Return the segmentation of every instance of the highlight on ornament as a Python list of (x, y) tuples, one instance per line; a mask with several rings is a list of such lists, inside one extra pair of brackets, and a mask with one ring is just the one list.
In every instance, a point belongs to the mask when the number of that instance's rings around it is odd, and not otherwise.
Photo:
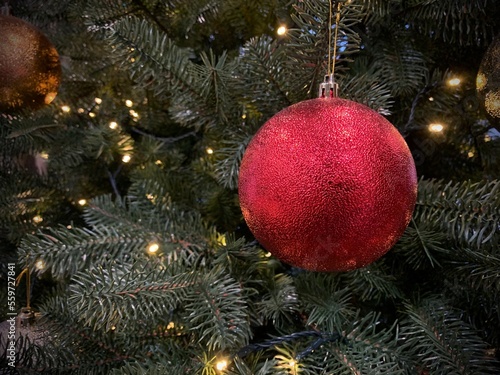
[(0, 78), (0, 112), (10, 113), (22, 110), (38, 110), (52, 102), (56, 96), (61, 79), (61, 67), (58, 53), (54, 46), (44, 34), (34, 26), (24, 20), (12, 16), (0, 15), (0, 34), (3, 40), (0, 44)]

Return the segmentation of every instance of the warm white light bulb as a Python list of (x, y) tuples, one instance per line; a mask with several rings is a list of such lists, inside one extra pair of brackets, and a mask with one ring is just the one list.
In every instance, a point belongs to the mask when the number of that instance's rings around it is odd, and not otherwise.
[(39, 270), (43, 270), (45, 267), (45, 263), (41, 260), (40, 260), (35, 263), (35, 268)]
[(444, 128), (445, 127), (441, 124), (437, 123), (433, 123), (429, 125), (429, 129), (430, 131), (435, 133), (442, 132)]
[(224, 371), (222, 370), (226, 369), (228, 364), (226, 360), (220, 360), (216, 365), (216, 369), (219, 371)]
[(67, 105), (63, 105), (61, 108), (62, 111), (66, 113), (70, 112), (71, 108)]
[(117, 122), (113, 121), (109, 123), (109, 128), (112, 129), (116, 129), (118, 126)]
[(33, 218), (33, 222), (37, 224), (41, 223), (43, 220), (43, 218), (41, 216), (37, 215), (34, 217)]
[(125, 102), (125, 105), (130, 108), (131, 107), (133, 106), (133, 102), (132, 101), (127, 99)]
[(85, 204), (87, 203), (86, 199), (80, 199), (79, 201), (78, 199), (78, 204), (81, 206), (87, 205)]
[(281, 26), (277, 29), (277, 34), (281, 36), (285, 35), (287, 31), (287, 27), (283, 25)]
[(210, 155), (214, 153), (214, 150), (211, 148), (207, 148), (206, 151), (206, 153)]
[(123, 154), (122, 160), (125, 164), (126, 163), (130, 162), (131, 158), (131, 156), (127, 154), (125, 154), (124, 156)]
[(96, 104), (101, 104), (102, 103), (102, 99), (97, 97), (94, 99)]
[(159, 249), (159, 245), (156, 243), (152, 243), (154, 244), (150, 244), (150, 246), (148, 248), (148, 252), (151, 253), (156, 253)]
[(457, 86), (461, 83), (461, 79), (457, 77), (455, 77), (448, 80), (448, 85), (453, 86)]

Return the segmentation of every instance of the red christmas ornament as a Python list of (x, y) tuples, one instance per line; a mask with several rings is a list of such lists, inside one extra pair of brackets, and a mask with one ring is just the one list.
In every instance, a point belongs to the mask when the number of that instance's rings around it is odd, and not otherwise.
[(240, 167), (239, 184), (240, 204), (245, 221), (260, 244), (279, 259), (296, 267), (314, 271), (344, 271), (359, 268), (369, 264), (384, 255), (402, 235), (412, 216), (417, 194), (417, 176), (412, 156), (403, 138), (394, 126), (378, 113), (359, 103), (339, 98), (318, 98), (297, 103), (283, 110), (268, 120), (251, 141), (245, 153)]

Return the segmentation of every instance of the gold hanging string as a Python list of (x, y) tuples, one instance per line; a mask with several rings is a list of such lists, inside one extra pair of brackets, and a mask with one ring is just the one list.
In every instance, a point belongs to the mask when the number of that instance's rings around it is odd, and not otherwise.
[(328, 62), (327, 73), (329, 77), (331, 73), (330, 69), (331, 61), (331, 49), (332, 31), (331, 33), (332, 26), (332, 22), (333, 14), (332, 10), (333, 6), (332, 4), (333, 0), (329, 0), (329, 18), (328, 31), (329, 29), (328, 38)]
[[(336, 16), (335, 29), (334, 43), (333, 52), (332, 71), (331, 72), (332, 76), (334, 75), (335, 71), (335, 66), (337, 54), (337, 47), (338, 31), (340, 20), (340, 12), (341, 4), (340, 0), (337, 4)], [(330, 35), (331, 33), (331, 25), (330, 27)], [(330, 5), (331, 7), (331, 2)]]
[(333, 60), (332, 57), (332, 33), (333, 7), (333, 0), (329, 0), (329, 5), (328, 38), (328, 51), (327, 74), (323, 83), (320, 84), (319, 93), (319, 97), (337, 97), (338, 91), (338, 84), (336, 84), (334, 78), (336, 58), (337, 58), (337, 45), (338, 31), (340, 20), (340, 10), (342, 1), (338, 0), (336, 3), (336, 13), (335, 30), (333, 39)]
[(26, 274), (26, 300), (27, 300), (26, 304), (26, 308), (30, 310), (30, 295), (31, 291), (30, 289), (31, 285), (29, 268), (25, 268), (18, 276), (16, 279), (16, 287), (18, 286), (21, 280), (23, 275)]

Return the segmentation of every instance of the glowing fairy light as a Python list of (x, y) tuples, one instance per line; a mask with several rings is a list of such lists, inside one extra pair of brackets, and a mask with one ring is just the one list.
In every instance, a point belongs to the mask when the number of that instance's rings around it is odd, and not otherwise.
[(226, 369), (228, 365), (227, 361), (225, 360), (222, 360), (218, 361), (216, 365), (216, 369), (219, 371), (222, 371)]
[(449, 79), (447, 83), (449, 84), (447, 85), (454, 87), (460, 85), (461, 81), (461, 79), (457, 77), (456, 77)]
[(66, 113), (68, 113), (72, 110), (71, 109), (68, 105), (63, 105), (61, 108), (62, 111)]
[(148, 252), (152, 254), (156, 253), (159, 249), (159, 245), (157, 243), (153, 243), (151, 244), (150, 244), (148, 248)]
[(277, 29), (277, 34), (281, 36), (285, 35), (287, 31), (287, 27), (283, 25), (281, 26)]
[(438, 133), (443, 131), (444, 130), (444, 126), (442, 124), (438, 123), (431, 123), (429, 126), (429, 130), (434, 133)]
[(113, 130), (117, 128), (118, 126), (117, 122), (113, 121), (109, 123), (109, 128)]

